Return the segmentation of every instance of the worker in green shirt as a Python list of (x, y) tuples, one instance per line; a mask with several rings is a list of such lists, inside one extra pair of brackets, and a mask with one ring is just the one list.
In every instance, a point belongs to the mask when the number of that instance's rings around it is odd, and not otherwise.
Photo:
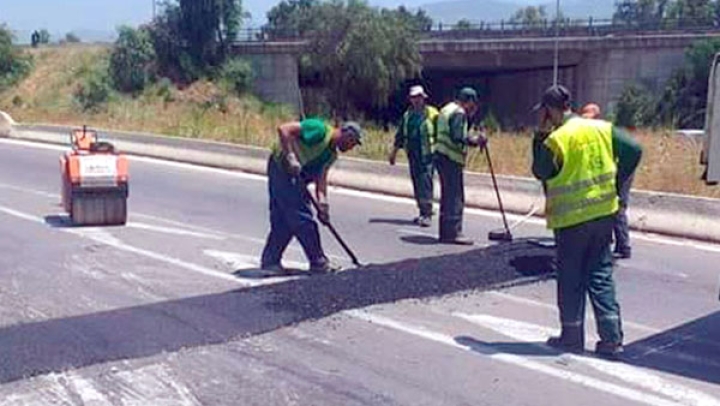
[(625, 133), (607, 121), (586, 119), (573, 114), (570, 105), (571, 94), (564, 86), (553, 86), (544, 92), (541, 103), (536, 106), (540, 123), (533, 140), (533, 173), (545, 185), (547, 226), (554, 231), (557, 249), (557, 296), (561, 326), (561, 334), (548, 340), (548, 345), (564, 350), (575, 352), (583, 351), (585, 343), (584, 326), (586, 295), (591, 299), (600, 338), (594, 350), (599, 355), (616, 359), (622, 352), (623, 334), (620, 311), (613, 278), (613, 257), (610, 249), (615, 214), (618, 210), (618, 186), (631, 176), (639, 164), (642, 153), (641, 147)]
[(412, 86), (409, 95), (410, 107), (404, 114), (396, 132), (394, 146), (389, 156), (389, 165), (395, 165), (398, 150), (404, 149), (407, 155), (413, 186), (415, 199), (419, 210), (419, 216), (414, 219), (414, 223), (422, 227), (430, 227), (433, 213), (432, 201), (433, 197), (433, 146), (436, 135), (436, 123), (439, 112), (435, 107), (426, 104), (427, 94), (422, 86)]
[(474, 89), (466, 87), (461, 89), (455, 101), (449, 103), (441, 109), (437, 124), (437, 139), (435, 149), (435, 163), (440, 180), (441, 189), (439, 229), (439, 241), (443, 243), (465, 245), (473, 245), (473, 241), (463, 235), (462, 228), (464, 204), (464, 169), (466, 162), (468, 147), (473, 146), (484, 147), (487, 141), (482, 135), (469, 135), (469, 126), (470, 118), (476, 113), (478, 106), (478, 95)]
[(347, 122), (335, 129), (319, 119), (311, 118), (298, 122), (288, 122), (278, 127), (278, 141), (274, 146), (268, 162), (268, 186), (270, 205), (270, 221), (271, 227), (261, 259), (261, 269), (277, 272), (283, 271), (281, 260), (283, 254), (293, 237), (298, 239), (309, 261), (311, 273), (325, 273), (340, 270), (339, 266), (330, 263), (321, 246), (319, 231), (311, 210), (310, 196), (305, 188), (307, 183), (315, 183), (315, 189), (318, 206), (317, 218), (322, 224), (327, 224), (330, 218), (327, 197), (328, 171), (337, 158), (339, 152), (348, 152), (361, 143), (363, 132), (360, 126), (354, 122)]

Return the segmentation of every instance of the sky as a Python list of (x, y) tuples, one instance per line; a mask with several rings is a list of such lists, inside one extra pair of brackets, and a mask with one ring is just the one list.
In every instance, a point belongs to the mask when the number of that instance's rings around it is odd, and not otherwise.
[[(35, 29), (46, 28), (56, 37), (71, 31), (79, 33), (82, 38), (83, 33), (105, 34), (114, 33), (117, 27), (124, 24), (136, 26), (151, 19), (153, 0), (0, 0), (0, 24), (5, 23), (22, 38)], [(265, 22), (265, 13), (280, 1), (270, 0), (243, 0), (244, 8), (251, 13), (255, 24), (259, 25)], [(370, 5), (394, 8), (401, 5), (416, 7), (426, 4), (452, 0), (369, 0)], [(537, 4), (537, 0), (501, 0), (516, 4)]]

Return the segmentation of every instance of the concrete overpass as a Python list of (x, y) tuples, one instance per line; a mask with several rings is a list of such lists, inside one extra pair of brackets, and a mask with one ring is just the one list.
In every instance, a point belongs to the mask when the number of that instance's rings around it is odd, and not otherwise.
[[(506, 128), (532, 123), (534, 119), (528, 112), (544, 88), (552, 83), (555, 38), (538, 36), (512, 37), (456, 36), (439, 35), (420, 40), (420, 50), (424, 60), (424, 76), (427, 80), (435, 103), (440, 104), (450, 99), (456, 88), (463, 84), (470, 84), (478, 88), (487, 104)], [(658, 91), (675, 69), (683, 66), (685, 49), (694, 42), (702, 38), (720, 37), (720, 30), (688, 33), (677, 32), (665, 33), (659, 32), (618, 35), (610, 33), (599, 36), (567, 36), (559, 38), (560, 81), (572, 90), (577, 102), (595, 101), (606, 110), (611, 112), (625, 85), (636, 80)], [(303, 52), (305, 44), (300, 41), (282, 42), (249, 42), (235, 44), (235, 53), (253, 56), (259, 76), (255, 86), (258, 93), (267, 100), (293, 104), (298, 102), (297, 68), (296, 57)]]

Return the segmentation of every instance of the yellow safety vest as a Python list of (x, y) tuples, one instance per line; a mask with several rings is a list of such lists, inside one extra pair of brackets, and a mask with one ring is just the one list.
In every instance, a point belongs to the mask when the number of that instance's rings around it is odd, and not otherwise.
[[(421, 144), (421, 155), (425, 156), (432, 153), (434, 149), (434, 145), (436, 141), (436, 125), (439, 112), (434, 106), (425, 106), (424, 111), (424, 120), (420, 128)], [(402, 124), (403, 134), (406, 140), (406, 145), (409, 134), (409, 120), (412, 113), (411, 109), (404, 112)]]
[[(460, 165), (464, 167), (467, 153), (467, 145), (454, 142), (450, 136), (450, 117), (457, 112), (462, 110), (461, 106), (452, 101), (441, 109), (437, 122), (437, 142), (435, 148), (437, 152), (446, 156)], [(466, 135), (468, 127), (466, 121), (464, 131)]]
[(553, 153), (556, 161), (561, 165), (560, 173), (546, 182), (546, 204), (547, 226), (551, 229), (560, 229), (573, 226), (605, 216), (614, 214), (618, 209), (618, 199), (616, 187), (617, 166), (614, 158), (612, 144), (612, 124), (605, 121), (572, 117), (546, 139), (545, 144)]

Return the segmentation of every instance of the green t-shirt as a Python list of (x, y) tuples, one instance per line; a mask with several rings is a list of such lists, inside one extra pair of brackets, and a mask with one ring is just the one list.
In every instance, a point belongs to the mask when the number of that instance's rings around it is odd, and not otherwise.
[[(337, 151), (331, 146), (332, 132), (332, 128), (323, 121), (315, 118), (310, 118), (300, 122), (301, 129), (299, 143), (298, 159), (302, 167), (302, 173), (304, 177), (312, 179), (320, 176), (337, 158)], [(278, 142), (273, 148), (273, 154), (276, 160), (284, 166), (286, 159)]]

